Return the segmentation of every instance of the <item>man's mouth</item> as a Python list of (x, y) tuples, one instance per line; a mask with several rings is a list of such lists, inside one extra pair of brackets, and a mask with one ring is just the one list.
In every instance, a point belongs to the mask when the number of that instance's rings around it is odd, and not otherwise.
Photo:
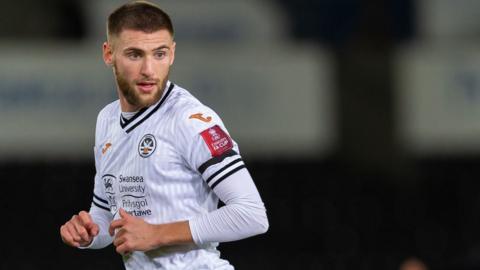
[(137, 85), (140, 91), (144, 93), (149, 93), (154, 89), (157, 84), (156, 82), (150, 81), (144, 81), (146, 82), (141, 82), (137, 83)]

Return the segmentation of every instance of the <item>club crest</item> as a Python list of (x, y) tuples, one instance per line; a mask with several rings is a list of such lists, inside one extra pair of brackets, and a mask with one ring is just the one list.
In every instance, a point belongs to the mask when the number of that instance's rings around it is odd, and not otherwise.
[(146, 158), (153, 154), (156, 148), (156, 141), (154, 136), (150, 134), (145, 134), (140, 141), (138, 148), (139, 155), (144, 158)]

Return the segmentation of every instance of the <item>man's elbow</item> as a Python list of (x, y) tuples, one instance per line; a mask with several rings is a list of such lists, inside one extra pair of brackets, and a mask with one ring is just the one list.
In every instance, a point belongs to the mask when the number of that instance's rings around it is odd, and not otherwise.
[(265, 213), (264, 219), (264, 223), (263, 221), (261, 225), (261, 229), (259, 233), (259, 234), (263, 234), (267, 232), (269, 228), (269, 223), (267, 215)]
[(268, 218), (265, 211), (263, 211), (263, 213), (256, 218), (255, 223), (256, 223), (254, 227), (255, 228), (254, 235), (263, 234), (267, 232), (269, 228), (269, 223)]

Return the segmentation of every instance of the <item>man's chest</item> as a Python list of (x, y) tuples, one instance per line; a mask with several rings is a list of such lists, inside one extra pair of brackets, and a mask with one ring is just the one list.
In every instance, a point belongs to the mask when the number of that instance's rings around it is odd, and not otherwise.
[(112, 129), (104, 135), (97, 148), (101, 151), (97, 166), (97, 171), (100, 175), (111, 210), (114, 215), (119, 208), (124, 208), (133, 215), (147, 217), (160, 210), (152, 207), (154, 201), (163, 201), (167, 198), (168, 186), (174, 181), (180, 180), (171, 177), (172, 173), (183, 166), (178, 166), (180, 158), (171, 139), (155, 130), (149, 129), (137, 130), (129, 134)]
[(181, 160), (173, 140), (159, 130), (151, 129), (141, 129), (129, 134), (127, 134), (121, 130), (112, 129), (112, 132), (107, 132), (100, 142), (100, 145), (96, 148), (100, 148), (101, 154), (99, 154), (99, 167), (103, 172), (116, 173), (142, 173), (146, 175), (170, 168), (172, 164), (176, 164)]

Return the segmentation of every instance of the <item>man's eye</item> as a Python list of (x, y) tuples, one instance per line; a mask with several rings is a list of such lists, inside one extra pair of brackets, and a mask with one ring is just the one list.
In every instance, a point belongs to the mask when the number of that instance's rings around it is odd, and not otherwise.
[(140, 54), (136, 53), (129, 53), (131, 54), (127, 54), (127, 57), (133, 60), (139, 59), (141, 56)]
[(161, 58), (165, 57), (166, 53), (164, 52), (159, 52), (155, 53), (155, 55), (157, 58)]

